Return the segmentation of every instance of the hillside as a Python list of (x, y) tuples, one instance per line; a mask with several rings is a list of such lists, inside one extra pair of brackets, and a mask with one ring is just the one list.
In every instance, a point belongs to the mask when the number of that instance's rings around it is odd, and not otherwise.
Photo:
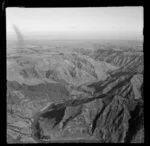
[(8, 143), (28, 143), (64, 141), (67, 142), (77, 141), (105, 143), (144, 143), (144, 117), (143, 110), (144, 106), (143, 87), (143, 72), (144, 70), (143, 53), (142, 49), (136, 49), (139, 47), (118, 47), (109, 44), (105, 45), (96, 45), (94, 42), (95, 47), (94, 49), (77, 48), (64, 50), (59, 48), (55, 49), (50, 47), (46, 47), (42, 49), (39, 47), (28, 47), (25, 49), (12, 49), (7, 52), (7, 139)]

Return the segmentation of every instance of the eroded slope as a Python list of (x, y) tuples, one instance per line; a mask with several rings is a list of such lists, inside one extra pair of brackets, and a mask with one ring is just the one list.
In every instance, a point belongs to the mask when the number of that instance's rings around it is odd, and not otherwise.
[(36, 48), (25, 50), (25, 54), (16, 54), (8, 56), (7, 63), (7, 135), (10, 143), (23, 142), (37, 142), (70, 141), (95, 141), (100, 143), (105, 142), (144, 142), (144, 130), (143, 123), (144, 119), (143, 112), (143, 105), (144, 101), (143, 94), (143, 53), (139, 51), (108, 49), (101, 49), (94, 52), (89, 50), (87, 51), (80, 49), (70, 52), (49, 51), (49, 49), (41, 50)]

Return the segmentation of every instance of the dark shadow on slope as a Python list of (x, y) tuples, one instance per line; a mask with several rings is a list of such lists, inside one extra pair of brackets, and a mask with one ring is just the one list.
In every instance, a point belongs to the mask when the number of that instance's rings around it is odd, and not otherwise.
[(143, 117), (144, 116), (143, 113), (143, 109), (139, 103), (135, 108), (134, 111), (131, 112), (131, 119), (129, 121), (129, 127), (126, 138), (125, 139), (125, 143), (130, 143), (132, 139), (133, 139), (137, 132), (141, 127), (142, 126), (144, 121), (142, 120), (144, 120)]
[(112, 93), (117, 91), (122, 88), (125, 84), (130, 82), (130, 81), (133, 76), (132, 75), (130, 76), (126, 79), (122, 81), (121, 81), (109, 91), (108, 92), (108, 93)]
[[(38, 141), (42, 140), (43, 138), (46, 139), (50, 139), (50, 136), (44, 135), (45, 134), (43, 130), (44, 129), (51, 127), (52, 129), (56, 127), (54, 126), (57, 126), (63, 118), (65, 113), (65, 109), (66, 109), (64, 106), (63, 108), (57, 109), (55, 109), (51, 111), (46, 111), (38, 116), (38, 117), (33, 126), (34, 134), (34, 138)], [(45, 125), (44, 123), (42, 127), (41, 128), (39, 121), (39, 120), (41, 117), (46, 120)], [(47, 126), (47, 122), (49, 126), (47, 127), (45, 126)], [(50, 133), (52, 132), (50, 131), (49, 131)]]
[(65, 111), (66, 108), (64, 107), (56, 110), (50, 111), (48, 111), (46, 112), (41, 115), (41, 117), (51, 119), (55, 119), (55, 122), (53, 126), (54, 127), (62, 120), (64, 115)]
[(94, 133), (95, 127), (96, 129), (98, 119), (99, 119), (101, 114), (102, 114), (105, 109), (106, 106), (103, 106), (102, 110), (96, 115), (94, 120), (93, 120), (91, 132)]

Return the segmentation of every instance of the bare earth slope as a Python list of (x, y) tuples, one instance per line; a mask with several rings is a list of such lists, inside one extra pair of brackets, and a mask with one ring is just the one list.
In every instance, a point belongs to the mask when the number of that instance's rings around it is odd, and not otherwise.
[(37, 47), (30, 47), (23, 50), (13, 49), (7, 52), (7, 143), (32, 143), (69, 142), (87, 142), (110, 143), (144, 143), (144, 119), (143, 110), (144, 106), (143, 87), (143, 70), (144, 66), (143, 61), (143, 52), (137, 49), (117, 49), (110, 46), (106, 48), (99, 48), (94, 50), (86, 49), (73, 49), (70, 51), (56, 50), (46, 47), (42, 49)]

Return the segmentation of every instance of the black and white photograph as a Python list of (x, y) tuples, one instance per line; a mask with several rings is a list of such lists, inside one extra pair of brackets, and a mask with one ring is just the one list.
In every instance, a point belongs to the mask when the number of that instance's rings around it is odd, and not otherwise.
[(143, 14), (144, 8), (141, 6), (129, 6), (111, 7), (61, 7), (41, 8), (11, 7), (6, 8), (6, 97), (6, 102), (7, 106), (6, 113), (6, 140), (8, 144), (49, 143), (144, 143), (144, 108), (143, 85), (144, 63), (144, 57), (143, 44), (144, 40), (143, 29)]

